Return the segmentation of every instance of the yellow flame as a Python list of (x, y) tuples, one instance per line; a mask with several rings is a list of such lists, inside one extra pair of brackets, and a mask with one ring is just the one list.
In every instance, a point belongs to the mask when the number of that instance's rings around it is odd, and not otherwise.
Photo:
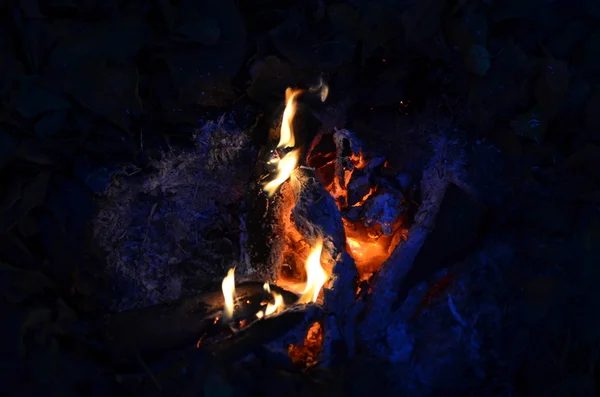
[(322, 237), (311, 250), (306, 261), (305, 267), (307, 275), (307, 279), (306, 286), (299, 300), (299, 303), (303, 303), (316, 302), (321, 289), (327, 280), (328, 278), (327, 274), (321, 265), (320, 258), (323, 246)]
[(314, 86), (309, 89), (310, 92), (314, 93), (318, 92), (320, 96), (321, 101), (323, 102), (327, 99), (329, 91), (329, 88), (322, 78), (320, 78), (319, 83), (318, 85)]
[(276, 178), (265, 184), (263, 188), (266, 193), (270, 196), (274, 194), (279, 186), (288, 179), (296, 167), (298, 162), (299, 154), (299, 150), (294, 151), (290, 152), (283, 156), (279, 162), (277, 168), (277, 174)]
[(225, 304), (225, 318), (231, 318), (233, 314), (234, 308), (235, 282), (235, 268), (231, 268), (228, 272), (226, 277), (222, 280), (222, 290), (224, 298)]
[(274, 299), (274, 303), (268, 303), (264, 311), (260, 311), (256, 314), (257, 318), (261, 319), (261, 318), (269, 316), (273, 314), (278, 313), (284, 308), (283, 296), (275, 292), (272, 292), (268, 283), (265, 283), (263, 286), (264, 290), (268, 292), (272, 295)]
[(280, 131), (280, 139), (277, 148), (294, 147), (295, 145), (295, 141), (293, 127), (293, 121), (297, 108), (296, 100), (298, 95), (302, 93), (302, 90), (298, 89), (287, 88), (285, 94), (286, 105), (282, 117), (282, 123)]

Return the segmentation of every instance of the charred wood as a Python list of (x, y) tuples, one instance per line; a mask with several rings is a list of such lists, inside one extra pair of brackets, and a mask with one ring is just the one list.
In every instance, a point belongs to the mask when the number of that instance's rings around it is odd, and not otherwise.
[(357, 268), (351, 256), (344, 252), (339, 255), (333, 268), (331, 277), (324, 291), (324, 302), (323, 307), (325, 312), (324, 329), (324, 345), (321, 359), (322, 363), (333, 363), (332, 360), (353, 356), (355, 351), (355, 340), (356, 318), (352, 310), (356, 302), (356, 294), (358, 278)]
[(310, 324), (321, 319), (323, 313), (321, 308), (316, 305), (300, 305), (294, 306), (277, 315), (260, 320), (228, 337), (206, 347), (206, 351), (210, 352), (221, 361), (228, 362), (236, 361), (244, 358), (251, 354), (263, 349), (265, 345), (273, 343), (279, 343), (285, 348), (290, 344), (297, 342), (301, 334), (304, 335)]
[[(152, 354), (172, 349), (176, 349), (195, 345), (199, 338), (208, 331), (216, 332), (228, 326), (228, 323), (215, 323), (215, 318), (220, 316), (224, 305), (223, 293), (218, 290), (159, 305), (107, 315), (95, 325), (98, 330), (102, 330), (104, 340), (109, 350), (115, 355), (128, 354), (136, 351), (142, 354)], [(247, 282), (236, 286), (236, 308), (231, 323), (245, 319), (255, 319), (255, 313), (262, 309), (261, 302), (270, 299), (270, 294), (264, 290), (263, 283), (253, 282)], [(271, 284), (272, 290), (282, 295), (286, 304), (291, 305), (297, 301), (297, 296)]]

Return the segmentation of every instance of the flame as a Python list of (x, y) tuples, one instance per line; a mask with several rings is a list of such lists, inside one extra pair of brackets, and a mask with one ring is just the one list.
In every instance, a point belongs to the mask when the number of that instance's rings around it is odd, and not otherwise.
[(285, 94), (286, 106), (282, 118), (282, 123), (280, 131), (280, 139), (277, 148), (294, 147), (295, 145), (295, 141), (292, 123), (297, 110), (296, 100), (298, 95), (302, 93), (302, 90), (298, 89), (287, 88)]
[(306, 261), (305, 267), (307, 275), (307, 279), (306, 286), (299, 300), (299, 303), (303, 303), (316, 302), (320, 291), (322, 287), (328, 279), (328, 275), (322, 267), (321, 265), (320, 258), (323, 246), (323, 240), (320, 238), (309, 254)]
[(233, 314), (234, 308), (235, 282), (235, 268), (231, 268), (228, 272), (226, 277), (222, 280), (222, 290), (224, 298), (225, 304), (225, 318), (231, 318)]
[(277, 171), (277, 177), (264, 185), (263, 189), (270, 197), (274, 194), (279, 186), (288, 179), (296, 167), (299, 159), (299, 150), (295, 150), (288, 153), (278, 162)]
[(264, 311), (260, 311), (256, 313), (256, 317), (260, 319), (264, 317), (267, 317), (273, 314), (279, 313), (284, 307), (283, 296), (273, 291), (271, 291), (270, 286), (267, 282), (263, 286), (264, 290), (268, 292), (272, 295), (274, 299), (274, 303), (268, 303)]

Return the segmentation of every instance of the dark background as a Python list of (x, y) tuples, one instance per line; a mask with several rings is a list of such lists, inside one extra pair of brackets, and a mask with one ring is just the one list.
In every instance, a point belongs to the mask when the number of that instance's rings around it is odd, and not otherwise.
[[(483, 226), (457, 220), (482, 216), (472, 208), (453, 207), (446, 215), (446, 237), (432, 243), (463, 259), (490, 236), (498, 236), (514, 253), (511, 267), (504, 269), (506, 307), (519, 312), (517, 322), (496, 325), (505, 340), (493, 348), (513, 353), (496, 361), (516, 395), (594, 395), (600, 383), (597, 361), (600, 350), (600, 147), (600, 3), (593, 0), (567, 1), (534, 0), (304, 1), (238, 0), (156, 1), (26, 0), (0, 4), (0, 297), (2, 319), (0, 395), (133, 395), (141, 390), (126, 387), (110, 364), (75, 347), (61, 323), (108, 311), (115, 281), (103, 274), (104, 260), (91, 243), (88, 226), (96, 211), (96, 194), (107, 188), (113, 171), (127, 162), (142, 170), (168, 150), (191, 147), (191, 130), (201, 121), (233, 110), (240, 129), (252, 124), (258, 114), (278, 108), (287, 86), (309, 86), (322, 77), (330, 84), (331, 123), (345, 126), (385, 154), (394, 167), (410, 170), (422, 154), (407, 149), (407, 142), (426, 141), (432, 128), (462, 142), (468, 160), (469, 181), (488, 210)], [(430, 278), (439, 269), (429, 268), (408, 283)], [(509, 395), (499, 386), (475, 395)], [(490, 368), (483, 383), (490, 382), (496, 372)], [(255, 145), (265, 141), (265, 136), (253, 136)]]

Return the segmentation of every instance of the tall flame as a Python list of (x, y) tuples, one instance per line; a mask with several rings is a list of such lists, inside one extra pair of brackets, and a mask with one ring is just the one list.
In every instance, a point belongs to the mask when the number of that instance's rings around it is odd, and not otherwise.
[(280, 139), (277, 148), (295, 147), (295, 141), (293, 129), (293, 122), (297, 109), (296, 98), (304, 91), (297, 89), (287, 88), (285, 94), (286, 105), (282, 117), (282, 123), (280, 131)]
[(307, 258), (305, 266), (307, 277), (307, 281), (306, 286), (299, 300), (299, 303), (303, 303), (316, 302), (321, 289), (329, 277), (323, 268), (322, 268), (320, 260), (323, 244), (322, 238), (320, 238), (312, 249)]
[(299, 157), (299, 150), (295, 150), (288, 153), (283, 157), (279, 160), (277, 168), (277, 174), (276, 178), (270, 181), (264, 185), (263, 189), (270, 197), (276, 192), (278, 187), (289, 178), (296, 167)]
[(225, 306), (225, 317), (230, 319), (233, 315), (234, 307), (235, 283), (235, 268), (231, 268), (228, 272), (226, 277), (222, 280), (222, 290), (224, 298)]

